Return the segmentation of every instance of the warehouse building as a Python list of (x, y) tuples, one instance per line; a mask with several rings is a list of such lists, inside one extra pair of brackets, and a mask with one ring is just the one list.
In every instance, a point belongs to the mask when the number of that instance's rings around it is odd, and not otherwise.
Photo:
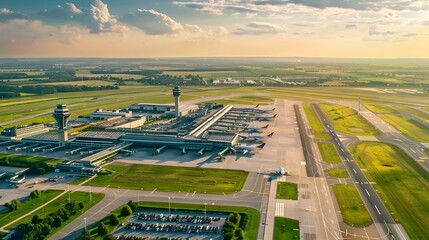
[(90, 119), (93, 120), (106, 120), (114, 118), (123, 117), (132, 117), (132, 112), (130, 111), (122, 111), (116, 110), (108, 111), (104, 111), (101, 109), (97, 109), (96, 111), (91, 113), (90, 115)]
[(5, 137), (16, 138), (21, 138), (30, 136), (46, 132), (49, 130), (41, 123), (33, 123), (28, 125), (16, 126), (11, 128), (7, 128), (0, 134)]

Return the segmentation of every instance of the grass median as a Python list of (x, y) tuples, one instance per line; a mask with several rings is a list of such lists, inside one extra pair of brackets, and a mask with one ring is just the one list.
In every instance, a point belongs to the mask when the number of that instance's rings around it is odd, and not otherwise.
[(328, 163), (332, 164), (336, 164), (341, 162), (341, 160), (333, 144), (329, 142), (319, 142), (318, 145), (319, 150), (321, 154), (323, 160)]
[(174, 192), (181, 191), (185, 192), (208, 193), (212, 194), (233, 193), (241, 190), (247, 177), (248, 172), (237, 170), (181, 167), (150, 165), (124, 165), (112, 164), (105, 167), (105, 168), (114, 172), (111, 174), (100, 174), (95, 178), (84, 185), (113, 187), (153, 191), (151, 190)]
[(368, 226), (373, 223), (370, 215), (365, 206), (358, 191), (355, 186), (343, 184), (337, 184), (332, 186), (339, 206), (341, 211), (342, 218), (345, 223), (351, 226), (360, 227)]
[(277, 191), (276, 198), (279, 199), (297, 200), (298, 198), (298, 186), (296, 183), (282, 182), (278, 182), (277, 187)]
[[(325, 130), (325, 129), (320, 120), (318, 116), (310, 103), (305, 103), (307, 104), (303, 104), (303, 108), (309, 122), (312, 130), (314, 131), (312, 132), (324, 132)], [(317, 138), (326, 139), (326, 136), (322, 136), (322, 134), (315, 134), (316, 139)], [(328, 138), (330, 137), (327, 134)]]
[(349, 176), (349, 175), (346, 169), (333, 168), (328, 171), (328, 174), (333, 177), (340, 178), (348, 178)]
[(336, 130), (343, 133), (356, 136), (375, 136), (379, 135), (379, 131), (370, 123), (358, 113), (354, 109), (340, 105), (330, 104), (319, 104), (320, 107), (324, 112)]
[(429, 177), (429, 173), (424, 170), (419, 164), (405, 153), (402, 149), (390, 144), (375, 142), (362, 142), (350, 149), (361, 168), (368, 169), (364, 172), (368, 179), (376, 183), (374, 187), (390, 212), (397, 222), (403, 225), (411, 239), (427, 239), (429, 235), (429, 229), (425, 223), (429, 217)]
[(299, 220), (290, 219), (290, 218), (275, 217), (274, 235), (273, 240), (299, 240), (300, 238)]

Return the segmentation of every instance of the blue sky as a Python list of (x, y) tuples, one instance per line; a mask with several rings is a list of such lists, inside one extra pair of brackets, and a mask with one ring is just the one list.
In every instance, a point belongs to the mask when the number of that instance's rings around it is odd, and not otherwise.
[(429, 8), (429, 0), (250, 0), (72, 0), (68, 1), (48, 0), (0, 0), (0, 57), (34, 57), (38, 56), (101, 57), (214, 56), (273, 56), (356, 57), (429, 57)]

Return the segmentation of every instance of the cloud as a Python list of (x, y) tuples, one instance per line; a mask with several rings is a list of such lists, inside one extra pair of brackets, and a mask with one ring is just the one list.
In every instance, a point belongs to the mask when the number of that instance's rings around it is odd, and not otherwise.
[(197, 25), (185, 24), (184, 25), (176, 21), (167, 15), (156, 11), (152, 9), (137, 9), (135, 12), (129, 13), (120, 18), (120, 21), (125, 23), (136, 27), (140, 29), (149, 35), (163, 35), (179, 33), (179, 32), (186, 31), (194, 33), (198, 33), (202, 32), (201, 28)]
[(238, 35), (263, 35), (278, 34), (283, 33), (286, 31), (286, 27), (282, 25), (269, 23), (267, 22), (252, 22), (244, 26), (241, 26), (236, 29), (231, 33)]
[(397, 34), (397, 32), (389, 31), (379, 31), (375, 28), (377, 27), (370, 27), (369, 32), (368, 30), (368, 35), (373, 36), (380, 35), (384, 36), (395, 35)]
[(0, 22), (4, 22), (9, 21), (15, 19), (25, 19), (26, 17), (26, 16), (20, 13), (18, 13), (14, 12), (9, 9), (5, 8), (0, 8)]
[(55, 9), (47, 10), (40, 12), (40, 15), (51, 19), (58, 20), (66, 22), (70, 21), (75, 22), (81, 24), (89, 29), (91, 33), (109, 32), (118, 31), (122, 29), (118, 24), (116, 18), (109, 13), (108, 5), (104, 3), (100, 0), (94, 0), (92, 4), (87, 8), (83, 9), (79, 9), (75, 4), (71, 3), (65, 3), (65, 5), (58, 5)]

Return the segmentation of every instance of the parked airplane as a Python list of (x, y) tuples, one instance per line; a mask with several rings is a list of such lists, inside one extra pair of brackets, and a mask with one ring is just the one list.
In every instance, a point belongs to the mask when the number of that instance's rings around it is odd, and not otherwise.
[(25, 177), (24, 175), (21, 179), (17, 179), (18, 177), (18, 175), (15, 176), (11, 177), (9, 182), (15, 184), (19, 184), (24, 183)]
[(257, 134), (249, 134), (247, 138), (257, 140), (268, 138), (271, 138), (273, 136), (274, 132), (271, 132), (271, 133), (267, 135)]
[(262, 121), (268, 121), (276, 117), (278, 115), (276, 114), (272, 116), (267, 115), (259, 116), (255, 117), (255, 120)]
[(250, 132), (254, 132), (261, 131), (268, 128), (269, 126), (269, 124), (266, 125), (262, 127), (258, 127), (252, 126), (244, 127), (243, 129)]
[(239, 145), (238, 145), (233, 148), (232, 147), (233, 151), (238, 151), (243, 152), (243, 154), (251, 153), (252, 152), (256, 150), (262, 150), (266, 144), (267, 143), (263, 143), (263, 144), (256, 146)]

